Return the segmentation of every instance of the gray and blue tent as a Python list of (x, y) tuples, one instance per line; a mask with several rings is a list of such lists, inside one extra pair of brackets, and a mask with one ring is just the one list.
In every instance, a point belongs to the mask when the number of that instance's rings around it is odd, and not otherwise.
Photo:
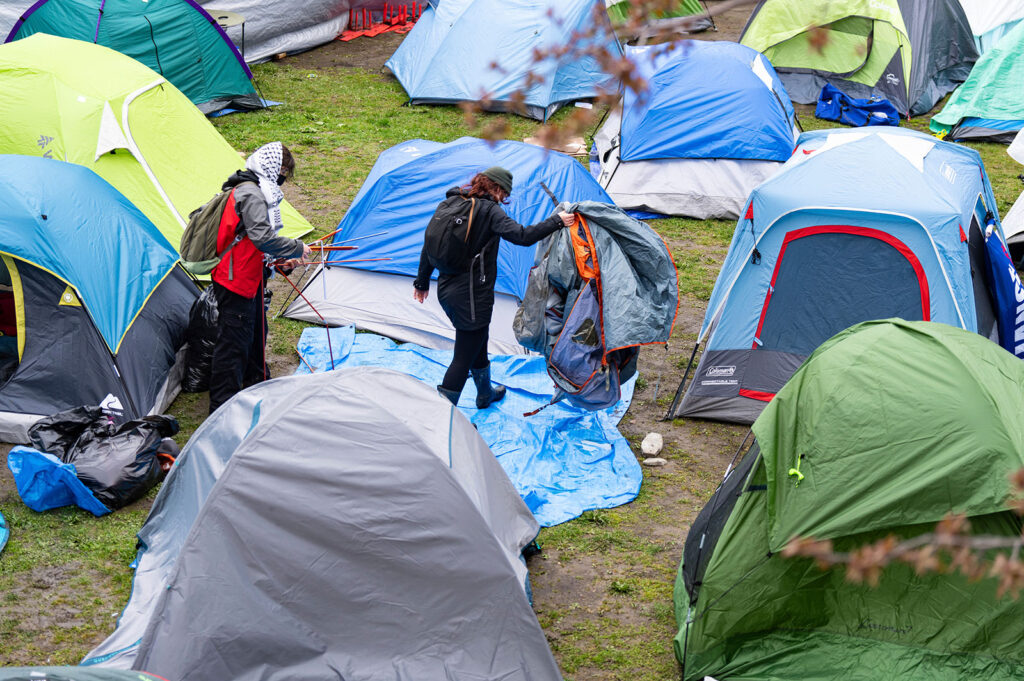
[(717, 279), (697, 340), (705, 348), (689, 386), (685, 375), (668, 414), (751, 423), (813, 350), (831, 336), (858, 322), (892, 317), (946, 323), (998, 340), (998, 325), (988, 284), (985, 233), (988, 224), (1000, 234), (995, 198), (978, 152), (910, 130), (845, 129), (803, 133), (794, 154), (779, 173), (753, 191)]
[(213, 18), (194, 0), (40, 0), (23, 12), (4, 41), (9, 42), (37, 33), (45, 33), (103, 45), (134, 58), (162, 75), (207, 114), (229, 107), (236, 109), (260, 109), (263, 105), (252, 84), (252, 74), (236, 47)]
[[(486, 109), (518, 111), (537, 119), (546, 119), (562, 105), (616, 89), (614, 77), (604, 72), (596, 58), (585, 51), (588, 47), (618, 56), (622, 52), (604, 8), (603, 0), (441, 0), (430, 3), (412, 30), (386, 64), (409, 95), (410, 104), (455, 104), (466, 101), (483, 103)], [(534, 52), (567, 47), (573, 48), (568, 54), (534, 61)], [(521, 94), (523, 111), (513, 103)], [(590, 30), (597, 30), (593, 36), (582, 38)]]
[(44, 416), (82, 405), (104, 405), (128, 420), (163, 411), (176, 395), (180, 381), (182, 349), (190, 308), (199, 291), (178, 264), (178, 254), (152, 224), (131, 202), (92, 171), (77, 165), (44, 158), (0, 155), (0, 381), (0, 440), (27, 443), (27, 428)]
[(556, 389), (552, 403), (566, 397), (575, 406), (592, 410), (609, 408), (620, 401), (620, 385), (635, 375), (640, 345), (668, 343), (674, 325), (678, 301), (677, 273), (666, 243), (653, 229), (610, 204), (585, 201), (563, 207), (576, 215), (575, 224), (548, 237), (538, 246), (535, 266), (530, 271), (527, 289), (515, 317), (514, 328), (517, 339), (528, 349), (543, 354)]
[(430, 385), (393, 370), (365, 367), (274, 379), (239, 393), (200, 426), (175, 463), (140, 533), (133, 592), (115, 632), (86, 658), (82, 664), (144, 669), (171, 679), (230, 679), (234, 681), (279, 681), (299, 679), (412, 679), (556, 681), (561, 676), (527, 597), (522, 549), (534, 539), (540, 527), (471, 423)]

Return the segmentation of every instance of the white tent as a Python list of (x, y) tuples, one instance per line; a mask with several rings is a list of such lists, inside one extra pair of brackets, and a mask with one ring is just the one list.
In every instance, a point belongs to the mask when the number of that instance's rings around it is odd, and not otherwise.
[(979, 53), (983, 53), (993, 46), (1000, 38), (1024, 18), (1024, 2), (1020, 0), (959, 0), (962, 6), (971, 28)]

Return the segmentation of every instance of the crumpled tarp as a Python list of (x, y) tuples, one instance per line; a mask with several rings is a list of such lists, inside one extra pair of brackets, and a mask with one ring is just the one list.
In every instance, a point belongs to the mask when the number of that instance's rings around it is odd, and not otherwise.
[(10, 532), (5, 519), (1, 512), (0, 515), (0, 554), (5, 547), (10, 535)]
[[(527, 418), (522, 415), (550, 402), (554, 391), (542, 356), (498, 355), (491, 357), (491, 381), (507, 386), (506, 398), (484, 410), (475, 409), (476, 390), (469, 380), (458, 404), (491, 449), (541, 526), (552, 526), (577, 517), (587, 510), (616, 507), (635, 499), (643, 479), (641, 469), (625, 438), (616, 429), (632, 398), (633, 380), (622, 386), (623, 399), (612, 408), (593, 412), (574, 407), (563, 401)], [(413, 344), (400, 344), (376, 334), (356, 333), (353, 326), (330, 329), (330, 352), (325, 328), (305, 328), (297, 347), (303, 361), (296, 373), (310, 373), (310, 366), (318, 372), (331, 368), (331, 351), (335, 367), (380, 366), (402, 371), (432, 385), (440, 384), (452, 355), (450, 351), (432, 350)]]
[(99, 501), (84, 483), (79, 480), (75, 465), (68, 463), (64, 463), (56, 456), (23, 446), (16, 446), (8, 453), (8, 466), (13, 476), (19, 496), (26, 505), (34, 511), (39, 512), (71, 505), (75, 505), (99, 517), (111, 512), (109, 508)]

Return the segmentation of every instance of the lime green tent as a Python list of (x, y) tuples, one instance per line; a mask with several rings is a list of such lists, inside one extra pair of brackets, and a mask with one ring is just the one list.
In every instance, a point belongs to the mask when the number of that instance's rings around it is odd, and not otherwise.
[(977, 54), (970, 28), (959, 0), (761, 0), (748, 21), (740, 42), (764, 53), (779, 74), (793, 102), (815, 103), (824, 83), (830, 83), (854, 97), (876, 96), (889, 99), (901, 113), (918, 115), (927, 112), (947, 93), (966, 78)]
[(909, 565), (887, 566), (877, 587), (849, 583), (842, 569), (822, 571), (809, 559), (785, 559), (777, 554), (793, 536), (833, 539), (837, 550), (847, 550), (891, 534), (907, 538), (927, 532), (950, 511), (967, 514), (975, 533), (1016, 537), (1023, 529), (1020, 518), (1006, 509), (1010, 473), (1024, 467), (1024, 363), (994, 343), (974, 333), (934, 322), (908, 322), (896, 319), (861, 323), (831, 338), (808, 358), (753, 425), (754, 445), (727, 477), (690, 529), (675, 589), (676, 615), (680, 628), (674, 644), (687, 680), (711, 677), (733, 681), (821, 681), (932, 681), (1024, 678), (1024, 648), (1019, 644), (1024, 601), (997, 597), (995, 579), (970, 582), (958, 574), (918, 576)]
[(966, 81), (954, 92), (941, 112), (932, 118), (930, 126), (934, 132), (947, 131), (949, 140), (982, 139), (1010, 143), (1020, 129), (1024, 128), (1024, 20), (980, 57)]
[[(679, 0), (673, 3), (673, 8), (667, 11), (658, 13), (655, 19), (689, 16), (706, 13), (699, 0)], [(608, 14), (613, 24), (622, 24), (628, 20), (633, 4), (630, 0), (605, 0)], [(700, 24), (696, 30), (705, 30), (713, 26), (710, 17), (706, 16), (704, 21)]]
[[(157, 73), (131, 58), (100, 45), (43, 34), (36, 34), (0, 47), (0, 153), (42, 156), (88, 166), (132, 201), (176, 247), (179, 243), (190, 212), (219, 192), (222, 183), (232, 172), (244, 167), (244, 159), (230, 146), (192, 102)], [(295, 237), (312, 230), (310, 224), (289, 205), (283, 205), (284, 235)]]

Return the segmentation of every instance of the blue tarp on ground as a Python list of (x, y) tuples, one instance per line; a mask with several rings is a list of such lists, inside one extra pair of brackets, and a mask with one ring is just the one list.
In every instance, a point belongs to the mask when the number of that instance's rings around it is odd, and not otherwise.
[(5, 520), (4, 516), (0, 513), (0, 554), (5, 547), (10, 535), (10, 532)]
[[(508, 387), (506, 398), (485, 410), (475, 409), (475, 388), (468, 382), (459, 405), (484, 438), (541, 526), (552, 526), (575, 518), (586, 510), (617, 507), (634, 499), (640, 490), (642, 471), (625, 438), (618, 432), (617, 425), (632, 400), (633, 380), (622, 386), (623, 398), (614, 408), (593, 413), (573, 407), (564, 401), (548, 407), (532, 417), (522, 415), (550, 402), (554, 387), (547, 374), (543, 357), (516, 355), (491, 357), (492, 380)], [(342, 327), (329, 330), (335, 367), (382, 366), (407, 373), (433, 386), (440, 383), (452, 355), (449, 351), (431, 350), (412, 344), (401, 344), (374, 334), (356, 334), (353, 327)], [(331, 363), (325, 328), (306, 328), (297, 346), (303, 361), (297, 373), (310, 373), (307, 364), (319, 372), (330, 368)]]
[[(24, 503), (32, 510), (39, 512), (71, 505), (75, 505), (97, 516), (105, 515), (111, 511), (93, 495), (91, 491), (78, 479), (74, 465), (61, 462), (56, 456), (23, 446), (16, 446), (8, 453), (8, 466), (13, 476), (19, 495)], [(0, 536), (0, 548), (4, 538)]]

